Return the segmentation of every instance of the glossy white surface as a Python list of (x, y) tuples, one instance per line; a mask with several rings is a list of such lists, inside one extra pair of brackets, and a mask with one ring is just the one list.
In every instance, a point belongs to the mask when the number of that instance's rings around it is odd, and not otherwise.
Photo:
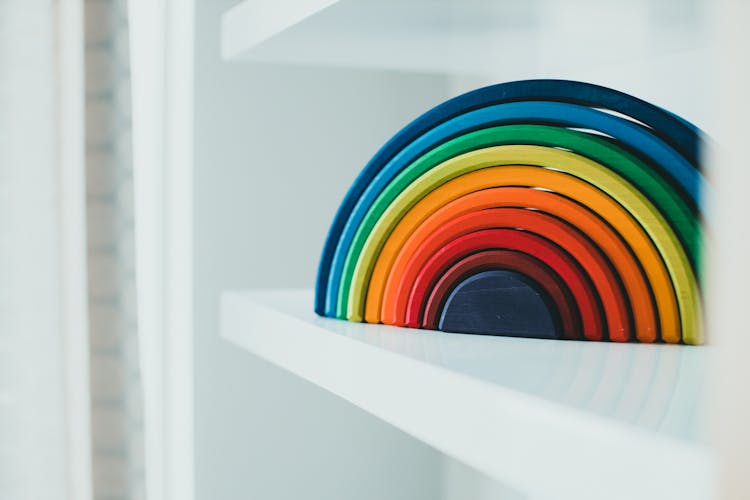
[(312, 311), (312, 291), (227, 292), (222, 298), (222, 335), (229, 340), (364, 409), (434, 447), (536, 499), (664, 499), (712, 499), (713, 459), (705, 445), (706, 373), (711, 349), (703, 347), (552, 341), (448, 334), (353, 323), (317, 317)]

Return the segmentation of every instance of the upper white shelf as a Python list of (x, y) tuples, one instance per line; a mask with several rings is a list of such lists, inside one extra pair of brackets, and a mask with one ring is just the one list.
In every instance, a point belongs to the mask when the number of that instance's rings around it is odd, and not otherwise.
[(617, 500), (673, 498), (703, 500), (713, 498), (714, 466), (705, 435), (706, 394), (705, 381), (710, 348), (700, 347), (537, 340), (428, 332), (318, 318), (312, 311), (313, 297), (311, 291), (276, 291), (272, 292), (228, 292), (222, 298), (222, 335), (227, 339), (358, 406), (445, 453), (472, 466), (535, 499)]
[(478, 0), (244, 0), (223, 15), (222, 50), (225, 59), (441, 73), (485, 75), (499, 80), (544, 74), (568, 77), (583, 76), (588, 71), (604, 68), (640, 72), (642, 78), (666, 65), (667, 69), (689, 73), (692, 66), (708, 61), (703, 51), (708, 45), (706, 0), (636, 0), (625, 2), (607, 2), (587, 0), (514, 0), (504, 1)]

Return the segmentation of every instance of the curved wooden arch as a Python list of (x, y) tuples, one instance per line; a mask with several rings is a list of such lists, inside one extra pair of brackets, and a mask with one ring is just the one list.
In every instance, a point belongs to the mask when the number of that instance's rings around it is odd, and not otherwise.
[(335, 248), (339, 244), (344, 226), (360, 196), (386, 164), (408, 145), (430, 130), (466, 112), (488, 106), (512, 101), (541, 100), (573, 103), (594, 108), (611, 110), (645, 124), (658, 136), (677, 149), (699, 170), (701, 138), (700, 131), (687, 121), (650, 103), (616, 90), (583, 82), (565, 80), (537, 79), (496, 84), (469, 92), (451, 99), (426, 112), (407, 125), (384, 144), (363, 169), (345, 196), (333, 220), (321, 257), (316, 285), (315, 309), (318, 314), (323, 314), (329, 285), (329, 276)]
[(456, 263), (443, 274), (433, 288), (426, 302), (420, 327), (431, 329), (438, 329), (441, 314), (445, 299), (458, 284), (468, 276), (480, 272), (496, 269), (515, 271), (526, 276), (538, 284), (554, 302), (559, 319), (563, 338), (570, 339), (579, 339), (581, 332), (581, 322), (579, 309), (566, 284), (552, 269), (541, 261), (529, 255), (509, 250), (489, 250), (470, 255)]
[[(336, 290), (340, 286), (348, 252), (358, 253), (362, 250), (357, 245), (364, 241), (356, 235), (372, 228), (377, 220), (403, 189), (437, 165), (460, 155), (485, 148), (504, 145), (531, 145), (568, 150), (609, 168), (637, 188), (660, 212), (667, 221), (682, 245), (693, 269), (697, 271), (700, 260), (701, 228), (698, 216), (692, 210), (690, 205), (670, 183), (658, 167), (654, 166), (626, 151), (617, 143), (589, 133), (544, 125), (517, 124), (491, 127), (473, 131), (440, 144), (409, 163), (401, 155), (388, 163), (367, 188), (352, 210), (344, 228), (331, 265), (330, 282), (331, 290)], [(332, 305), (336, 301), (332, 295)]]
[[(405, 312), (395, 300), (385, 300), (387, 282), (390, 275), (403, 276), (408, 257), (414, 253), (419, 243), (441, 227), (445, 222), (474, 211), (500, 207), (524, 207), (539, 210), (557, 217), (578, 228), (594, 242), (610, 260), (623, 283), (633, 311), (635, 333), (637, 338), (644, 342), (652, 342), (659, 338), (659, 317), (651, 288), (633, 252), (614, 230), (602, 219), (580, 204), (552, 192), (519, 187), (503, 187), (483, 189), (466, 194), (452, 186), (456, 179), (445, 184), (419, 202), (391, 233), (378, 257), (369, 283), (365, 307), (365, 320), (373, 323), (394, 321), (394, 317), (404, 316)], [(415, 226), (409, 223), (414, 219), (411, 212), (423, 212), (428, 215), (421, 224)], [(395, 286), (390, 286), (389, 297), (395, 297)]]
[[(580, 201), (601, 214), (615, 213), (617, 218), (627, 218), (638, 227), (629, 227), (625, 232), (646, 232), (652, 241), (646, 244), (666, 266), (679, 304), (683, 341), (690, 343), (702, 343), (702, 312), (696, 280), (686, 256), (674, 233), (661, 215), (639, 191), (602, 165), (570, 152), (537, 146), (499, 146), (471, 152), (452, 159), (436, 167), (408, 186), (385, 211), (370, 232), (361, 235), (366, 241), (360, 254), (350, 253), (347, 257), (346, 272), (338, 293), (338, 316), (361, 322), (364, 306), (364, 294), (374, 261), (389, 233), (411, 206), (442, 184), (461, 175), (499, 165), (507, 169), (523, 169), (512, 183), (506, 180), (505, 185), (527, 185), (557, 191), (562, 191), (556, 184), (557, 180), (541, 185), (529, 181), (529, 173), (524, 168), (545, 172), (547, 181), (552, 180), (551, 175), (570, 188), (567, 178), (576, 177), (590, 186), (593, 191), (572, 186), (575, 193), (565, 195)], [(680, 340), (680, 328), (663, 332), (665, 340), (676, 342)], [(508, 167), (517, 163), (547, 168), (519, 167)], [(602, 203), (608, 206), (607, 210), (601, 211)], [(598, 209), (592, 203), (600, 205)]]
[[(594, 130), (612, 137), (626, 148), (637, 152), (659, 167), (688, 200), (697, 206), (699, 202), (704, 179), (700, 172), (676, 151), (657, 137), (648, 129), (625, 119), (598, 110), (571, 104), (541, 101), (508, 103), (487, 107), (469, 112), (441, 125), (419, 137), (403, 149), (373, 180), (373, 187), (390, 166), (396, 172), (426, 152), (453, 137), (465, 134), (479, 128), (516, 123), (545, 123), (559, 126)], [(330, 283), (335, 289), (340, 279), (340, 261), (345, 258), (341, 251), (347, 251), (353, 228), (357, 226), (347, 221), (336, 249), (331, 270)]]
[[(400, 280), (396, 302), (406, 306), (405, 325), (416, 327), (421, 326), (423, 309), (430, 291), (426, 290), (422, 293), (412, 293), (418, 282), (423, 282), (418, 274), (423, 271), (422, 264), (448, 244), (468, 233), (492, 229), (514, 229), (529, 232), (550, 241), (570, 255), (591, 281), (605, 315), (607, 337), (616, 341), (625, 342), (633, 338), (630, 305), (619, 280), (601, 251), (580, 232), (566, 223), (542, 212), (516, 208), (493, 208), (469, 213), (448, 221), (422, 241), (410, 257)], [(435, 283), (447, 268), (437, 270), (439, 275), (425, 278), (430, 283)]]
[[(534, 256), (553, 269), (556, 274), (560, 276), (570, 289), (581, 313), (582, 333), (585, 338), (591, 340), (602, 340), (606, 338), (606, 325), (601, 309), (601, 303), (592, 283), (573, 258), (555, 244), (533, 233), (511, 229), (487, 229), (464, 234), (443, 247), (420, 266), (416, 279), (411, 288), (408, 303), (417, 307), (422, 304), (438, 279), (442, 270), (446, 270), (454, 263), (471, 254), (490, 249), (510, 250)], [(407, 311), (407, 316), (418, 319), (419, 311)], [(414, 321), (405, 325), (416, 329), (419, 325), (419, 321)]]

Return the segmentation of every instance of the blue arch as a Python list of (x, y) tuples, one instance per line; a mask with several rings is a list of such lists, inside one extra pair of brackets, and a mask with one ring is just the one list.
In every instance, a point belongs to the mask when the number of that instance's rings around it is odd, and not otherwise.
[(360, 173), (347, 193), (335, 216), (323, 248), (316, 285), (315, 312), (321, 315), (325, 314), (325, 305), (334, 254), (349, 216), (363, 193), (385, 165), (413, 141), (430, 130), (449, 120), (462, 114), (489, 106), (520, 101), (553, 101), (610, 110), (632, 118), (646, 125), (660, 141), (674, 148), (687, 162), (700, 169), (699, 156), (702, 142), (698, 130), (695, 126), (671, 113), (637, 98), (615, 90), (587, 83), (562, 80), (527, 80), (494, 85), (475, 90), (449, 100), (428, 111), (409, 124), (395, 135), (377, 152)]

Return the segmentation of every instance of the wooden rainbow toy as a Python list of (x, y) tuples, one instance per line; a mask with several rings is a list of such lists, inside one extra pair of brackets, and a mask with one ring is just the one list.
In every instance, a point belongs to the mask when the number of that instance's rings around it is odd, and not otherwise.
[(445, 331), (547, 338), (702, 344), (703, 338), (700, 271), (702, 231), (700, 194), (705, 182), (700, 168), (701, 133), (695, 126), (671, 113), (627, 94), (592, 84), (559, 80), (530, 80), (493, 85), (458, 96), (425, 113), (396, 134), (369, 161), (347, 193), (335, 217), (322, 254), (316, 288), (315, 312), (327, 317)]

